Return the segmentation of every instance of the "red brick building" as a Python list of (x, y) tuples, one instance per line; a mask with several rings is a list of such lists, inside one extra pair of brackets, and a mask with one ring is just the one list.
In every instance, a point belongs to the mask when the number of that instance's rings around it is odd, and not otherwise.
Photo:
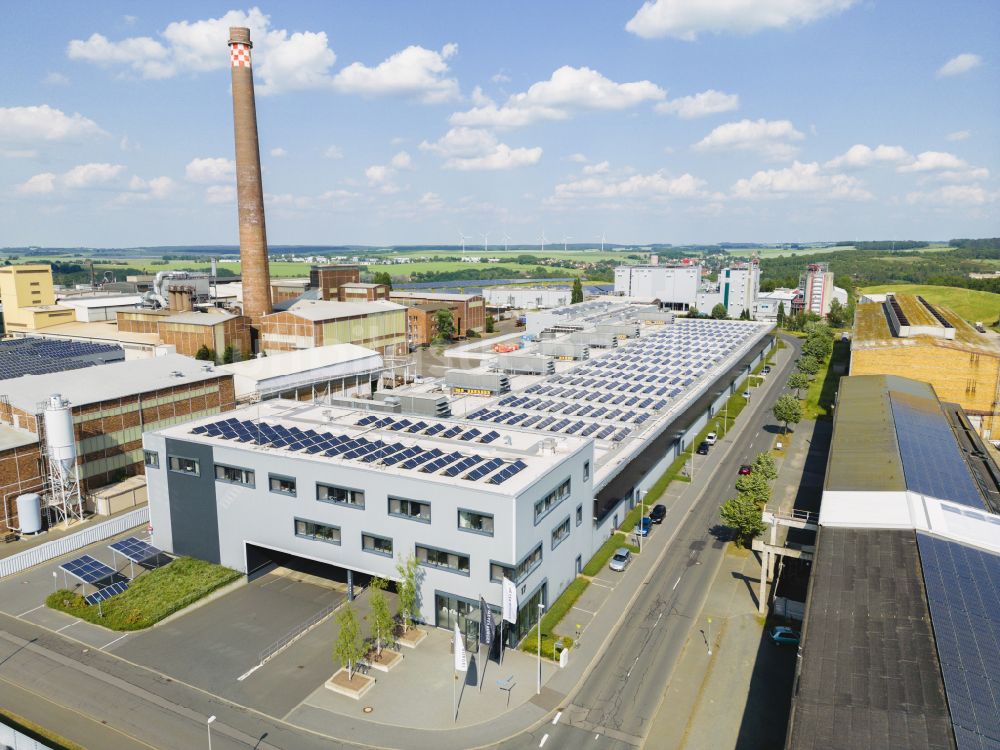
[(407, 306), (445, 303), (453, 312), (456, 332), (457, 336), (466, 336), (469, 330), (474, 330), (482, 334), (485, 324), (485, 301), (481, 295), (422, 292), (421, 291), (390, 291), (390, 300)]

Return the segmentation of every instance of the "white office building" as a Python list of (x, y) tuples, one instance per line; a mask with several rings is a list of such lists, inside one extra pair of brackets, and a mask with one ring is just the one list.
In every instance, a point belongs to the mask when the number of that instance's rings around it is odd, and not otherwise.
[(665, 308), (684, 311), (695, 305), (702, 280), (702, 267), (695, 263), (674, 265), (623, 265), (615, 268), (615, 294), (621, 296), (648, 299), (658, 299)]
[(737, 319), (746, 311), (752, 315), (755, 307), (760, 285), (760, 267), (756, 259), (746, 263), (738, 263), (720, 270), (715, 288), (700, 292), (697, 297), (697, 309), (704, 314), (709, 314), (716, 304), (721, 304), (726, 308), (728, 317)]
[(769, 292), (763, 292), (758, 295), (753, 315), (755, 319), (761, 321), (776, 322), (779, 310), (783, 308), (784, 315), (789, 317), (792, 313), (792, 305), (798, 294), (797, 290), (780, 288)]

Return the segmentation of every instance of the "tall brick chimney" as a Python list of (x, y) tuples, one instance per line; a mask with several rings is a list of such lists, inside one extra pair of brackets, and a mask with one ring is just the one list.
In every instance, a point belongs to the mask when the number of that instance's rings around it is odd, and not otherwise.
[(264, 207), (251, 59), (250, 29), (243, 27), (231, 27), (230, 32), (231, 72), (234, 119), (240, 250), (243, 293), (243, 311), (255, 325), (261, 316), (272, 312)]

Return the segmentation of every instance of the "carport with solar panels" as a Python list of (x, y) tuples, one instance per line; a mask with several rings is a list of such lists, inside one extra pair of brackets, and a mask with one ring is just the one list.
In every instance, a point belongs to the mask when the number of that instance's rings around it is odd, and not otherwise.
[[(73, 578), (80, 582), (85, 602), (89, 605), (99, 605), (113, 596), (123, 593), (136, 578), (136, 564), (142, 569), (152, 569), (168, 563), (173, 559), (159, 549), (140, 539), (131, 536), (106, 545), (112, 552), (113, 566), (109, 566), (90, 555), (84, 555), (60, 564), (59, 569), (63, 571), (64, 587), (68, 588), (68, 578)], [(119, 554), (129, 563), (130, 575), (126, 576), (118, 570), (118, 558)], [(95, 589), (88, 595), (86, 590), (88, 585)]]
[[(475, 482), (480, 480), (493, 485), (500, 485), (527, 467), (519, 458), (512, 461), (481, 455), (474, 450), (475, 444), (488, 445), (501, 436), (498, 432), (413, 418), (367, 415), (355, 422), (354, 427), (365, 428), (360, 434), (336, 433), (266, 422), (231, 418), (195, 427), (190, 431), (195, 434), (295, 453), (357, 461), (371, 466), (406, 470)], [(448, 440), (467, 445), (469, 449), (445, 451), (439, 447), (419, 442), (421, 436)]]
[(587, 360), (563, 373), (550, 376), (519, 393), (506, 396), (491, 406), (472, 412), (466, 418), (499, 425), (532, 429), (537, 431), (589, 437), (615, 444), (642, 430), (646, 422), (682, 399), (694, 384), (734, 350), (758, 333), (757, 328), (710, 320), (693, 320), (685, 324), (668, 327), (609, 351), (607, 355)]

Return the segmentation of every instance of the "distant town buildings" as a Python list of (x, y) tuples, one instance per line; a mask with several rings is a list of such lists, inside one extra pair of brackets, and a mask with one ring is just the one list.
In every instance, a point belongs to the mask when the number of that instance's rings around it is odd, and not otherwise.
[(622, 265), (615, 268), (615, 294), (629, 297), (658, 299), (663, 307), (673, 310), (686, 311), (693, 307), (703, 314), (708, 314), (718, 304), (725, 306), (729, 318), (738, 318), (745, 313), (753, 316), (760, 287), (760, 269), (758, 260), (754, 259), (748, 262), (735, 262), (719, 271), (716, 283), (703, 280), (703, 269), (700, 264), (687, 262), (645, 265)]
[(810, 263), (800, 278), (799, 288), (802, 293), (803, 312), (816, 314), (824, 318), (828, 315), (831, 303), (834, 298), (834, 274), (830, 272), (826, 263)]
[(456, 336), (466, 336), (471, 329), (481, 334), (485, 325), (485, 302), (483, 296), (478, 294), (424, 292), (417, 290), (410, 291), (392, 291), (389, 296), (392, 302), (407, 306), (418, 305), (434, 305), (440, 303), (445, 303), (452, 312)]

